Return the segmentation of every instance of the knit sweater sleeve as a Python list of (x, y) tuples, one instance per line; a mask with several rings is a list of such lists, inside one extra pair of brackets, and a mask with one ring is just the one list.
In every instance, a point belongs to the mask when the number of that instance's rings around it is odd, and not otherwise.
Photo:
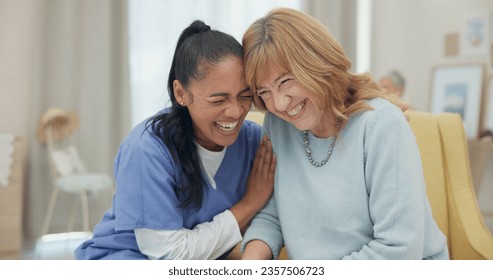
[[(273, 258), (276, 260), (284, 244), (278, 213), (277, 205), (275, 195), (275, 191), (274, 193), (269, 201), (266, 205), (252, 220), (250, 225), (245, 233), (241, 247), (241, 251), (243, 252), (248, 242), (255, 240), (261, 240), (269, 246), (272, 252)], [(272, 141), (271, 129), (272, 127), (272, 114), (267, 112), (264, 120), (264, 124), (262, 128), (262, 135), (266, 134)]]
[(425, 227), (424, 212), (424, 203), (426, 196), (424, 181), (418, 147), (411, 129), (401, 111), (392, 107), (371, 114), (366, 127), (366, 135), (364, 147), (365, 157), (365, 177), (367, 190), (369, 197), (369, 205), (370, 217), (373, 223), (374, 238), (357, 251), (348, 254), (344, 259), (421, 259), (423, 255), (423, 248)]

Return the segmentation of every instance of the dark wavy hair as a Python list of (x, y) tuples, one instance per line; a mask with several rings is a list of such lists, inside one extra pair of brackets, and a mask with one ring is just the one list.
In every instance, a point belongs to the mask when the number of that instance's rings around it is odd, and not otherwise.
[(214, 65), (231, 56), (242, 58), (243, 52), (241, 44), (232, 36), (213, 29), (200, 20), (196, 20), (181, 33), (177, 43), (168, 79), (168, 91), (171, 102), (171, 108), (165, 113), (154, 116), (148, 120), (153, 132), (160, 138), (170, 151), (177, 166), (181, 167), (184, 178), (180, 180), (176, 192), (181, 202), (179, 207), (184, 208), (190, 206), (197, 208), (201, 208), (206, 186), (206, 180), (203, 175), (200, 160), (194, 140), (195, 136), (192, 120), (187, 107), (182, 106), (175, 100), (173, 82), (177, 79), (186, 89), (191, 79), (198, 80), (204, 79), (207, 74), (204, 66)]

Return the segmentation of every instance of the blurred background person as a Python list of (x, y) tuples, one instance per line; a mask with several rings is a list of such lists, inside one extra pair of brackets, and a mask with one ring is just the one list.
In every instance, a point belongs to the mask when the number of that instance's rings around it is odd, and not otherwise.
[(402, 74), (398, 71), (393, 69), (389, 71), (379, 79), (379, 86), (384, 89), (388, 91), (389, 93), (393, 93), (401, 97), (403, 95), (405, 87), (405, 79)]

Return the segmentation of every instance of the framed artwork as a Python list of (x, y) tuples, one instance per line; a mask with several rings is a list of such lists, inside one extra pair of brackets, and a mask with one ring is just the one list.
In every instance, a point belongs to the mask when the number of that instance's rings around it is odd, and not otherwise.
[(464, 128), (469, 139), (477, 138), (478, 134), (481, 115), (482, 94), (483, 74), (483, 66), (480, 64), (468, 64), (462, 65), (438, 66), (433, 69), (431, 97), (431, 113), (438, 113), (449, 112), (459, 114), (464, 122)]
[(487, 55), (490, 50), (490, 34), (489, 29), (490, 25), (489, 20), (489, 11), (479, 11), (481, 12), (470, 13), (465, 15), (462, 32), (461, 41), (462, 54), (467, 56), (472, 55)]

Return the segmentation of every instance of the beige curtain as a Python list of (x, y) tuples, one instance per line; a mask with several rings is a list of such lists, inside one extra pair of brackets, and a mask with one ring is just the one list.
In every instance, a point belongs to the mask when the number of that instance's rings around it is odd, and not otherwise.
[[(33, 241), (39, 237), (52, 186), (49, 174), (46, 147), (36, 142), (35, 133), (39, 119), (43, 112), (53, 106), (75, 111), (80, 118), (77, 136), (77, 146), (82, 158), (90, 171), (106, 173), (113, 176), (113, 160), (120, 143), (130, 129), (129, 102), (129, 75), (127, 11), (127, 1), (119, 0), (42, 0), (30, 2), (35, 10), (36, 21), (31, 35), (35, 36), (34, 59), (32, 66), (35, 72), (30, 109), (31, 114), (28, 137), (30, 142), (29, 147), (28, 167), (24, 202), (24, 231), (28, 241)], [(56, 207), (50, 232), (60, 232), (65, 231), (70, 206), (74, 202), (70, 196), (60, 194)], [(90, 197), (90, 214), (91, 228), (100, 220), (105, 210), (111, 206), (111, 193)], [(81, 219), (76, 219), (75, 230), (81, 227)]]
[(322, 22), (343, 47), (346, 54), (352, 61), (352, 66), (354, 69), (356, 64), (357, 24), (357, 0), (303, 0), (303, 10), (307, 13), (313, 16)]

